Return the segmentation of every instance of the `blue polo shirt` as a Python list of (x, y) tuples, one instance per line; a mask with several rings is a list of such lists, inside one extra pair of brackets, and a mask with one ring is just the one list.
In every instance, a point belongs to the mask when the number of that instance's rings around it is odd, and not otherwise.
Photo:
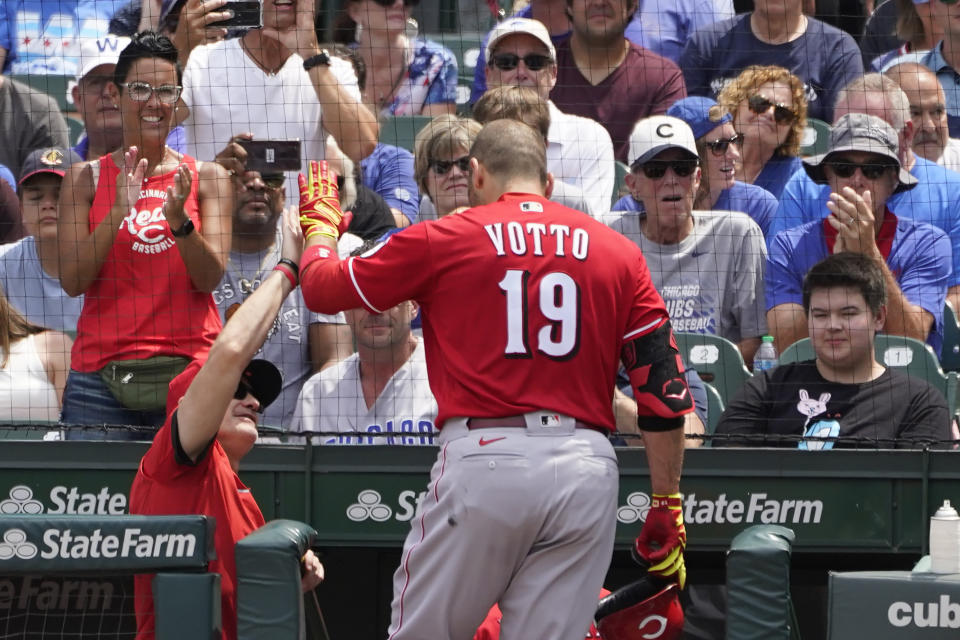
[(793, 174), (798, 170), (802, 170), (802, 161), (799, 157), (775, 155), (766, 163), (753, 184), (766, 190), (779, 200), (786, 184)]
[(414, 157), (407, 149), (381, 143), (377, 145), (372, 153), (361, 161), (362, 183), (383, 197), (389, 206), (402, 212), (412, 223), (416, 222), (419, 211), (420, 193), (414, 177)]
[[(931, 225), (896, 216), (888, 211), (877, 241), (889, 267), (907, 300), (929, 312), (934, 317), (934, 324), (926, 341), (939, 356), (943, 341), (943, 311), (951, 268), (951, 247), (946, 235), (939, 229)], [(779, 233), (770, 244), (765, 277), (765, 290), (767, 309), (789, 303), (802, 304), (802, 290), (803, 278), (812, 266), (832, 253), (834, 232), (826, 221), (817, 220)]]
[[(960, 285), (960, 174), (946, 169), (915, 154), (915, 163), (910, 173), (919, 180), (913, 189), (892, 195), (887, 202), (887, 207), (900, 218), (907, 218), (933, 225), (946, 233), (952, 246), (952, 273), (947, 286)], [(826, 206), (830, 192), (829, 186), (815, 183), (802, 168), (790, 178), (780, 198), (779, 208), (772, 225), (771, 234), (767, 236), (768, 248), (778, 232), (809, 222), (823, 219), (830, 213)]]

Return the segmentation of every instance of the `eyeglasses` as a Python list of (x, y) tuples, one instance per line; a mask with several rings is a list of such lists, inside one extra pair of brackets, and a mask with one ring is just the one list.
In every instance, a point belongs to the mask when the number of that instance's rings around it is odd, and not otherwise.
[(698, 165), (698, 161), (692, 160), (660, 161), (654, 160), (640, 165), (639, 167), (647, 178), (652, 179), (661, 179), (666, 173), (667, 169), (672, 169), (675, 174), (679, 177), (688, 177), (694, 172)]
[(744, 134), (737, 134), (730, 138), (726, 139), (721, 139), (705, 142), (706, 147), (710, 149), (713, 154), (720, 157), (726, 153), (730, 145), (737, 147), (741, 145), (744, 139)]
[(754, 95), (748, 99), (748, 105), (751, 111), (759, 115), (765, 114), (771, 107), (774, 107), (774, 118), (777, 124), (786, 124), (791, 123), (798, 117), (792, 108), (780, 103), (775, 103), (759, 95)]
[[(258, 398), (250, 386), (245, 380), (241, 379), (239, 382), (234, 394), (234, 399), (239, 400), (245, 399), (248, 394), (253, 396), (254, 398)], [(263, 409), (262, 405), (257, 407), (257, 413), (263, 413), (264, 407)], [(258, 406), (259, 404), (259, 398), (258, 400)]]
[(462, 172), (467, 172), (469, 169), (470, 156), (464, 156), (451, 161), (437, 160), (432, 160), (429, 165), (437, 175), (445, 175), (450, 172), (454, 165)]
[[(395, 5), (395, 0), (374, 0), (375, 3), (383, 7), (389, 7)], [(417, 6), (420, 0), (404, 0), (403, 3), (405, 7)]]
[(547, 55), (530, 53), (522, 57), (512, 53), (501, 53), (493, 55), (490, 62), (491, 66), (495, 66), (499, 71), (509, 71), (516, 68), (521, 60), (530, 71), (539, 71), (543, 69), (553, 62), (552, 58)]
[(166, 104), (175, 104), (178, 100), (182, 90), (182, 86), (172, 85), (163, 85), (155, 87), (145, 82), (131, 82), (120, 85), (126, 89), (130, 98), (137, 102), (147, 102), (154, 93), (160, 102)]
[(896, 169), (897, 165), (890, 163), (857, 163), (838, 160), (825, 163), (825, 167), (830, 169), (838, 178), (851, 178), (858, 168), (865, 179), (872, 180), (878, 179), (888, 171)]

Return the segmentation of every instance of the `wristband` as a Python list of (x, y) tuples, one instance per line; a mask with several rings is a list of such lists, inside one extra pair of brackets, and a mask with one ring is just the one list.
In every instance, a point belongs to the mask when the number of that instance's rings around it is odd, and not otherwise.
[(661, 508), (682, 509), (683, 505), (682, 500), (682, 496), (679, 492), (672, 494), (652, 494), (651, 508)]
[(297, 263), (291, 259), (287, 258), (282, 258), (278, 260), (278, 264), (284, 264), (291, 268), (294, 273), (299, 273), (299, 267)]
[(297, 273), (296, 271), (292, 271), (288, 265), (282, 263), (278, 263), (273, 270), (282, 273), (289, 281), (292, 287), (296, 288), (298, 284)]

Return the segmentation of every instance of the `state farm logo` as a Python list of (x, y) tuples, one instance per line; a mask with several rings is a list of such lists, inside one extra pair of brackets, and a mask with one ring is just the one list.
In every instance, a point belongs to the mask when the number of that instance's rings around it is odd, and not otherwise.
[(9, 498), (0, 502), (0, 513), (7, 515), (25, 514), (32, 515), (36, 515), (42, 513), (44, 508), (42, 503), (34, 499), (32, 489), (24, 485), (18, 485), (11, 488), (9, 494)]
[(617, 520), (622, 523), (626, 524), (630, 524), (645, 520), (651, 505), (651, 500), (648, 494), (641, 492), (633, 492), (627, 498), (627, 505), (618, 507), (617, 514)]
[(97, 493), (84, 493), (77, 487), (70, 487), (59, 485), (52, 487), (49, 494), (49, 507), (45, 507), (44, 503), (34, 497), (33, 491), (28, 485), (16, 485), (10, 488), (8, 498), (0, 501), (0, 515), (35, 515), (44, 513), (53, 514), (92, 515), (122, 515), (126, 513), (127, 499), (125, 493), (111, 493), (109, 487), (101, 487)]
[(357, 498), (358, 502), (350, 505), (347, 509), (346, 514), (349, 519), (356, 522), (360, 522), (371, 519), (377, 522), (383, 522), (391, 518), (393, 512), (390, 507), (382, 503), (382, 499), (380, 493), (374, 490), (364, 490), (359, 493)]
[(7, 560), (15, 556), (22, 559), (27, 560), (34, 558), (38, 552), (37, 546), (27, 541), (25, 531), (15, 528), (6, 531), (3, 536), (3, 541), (0, 545), (0, 560)]

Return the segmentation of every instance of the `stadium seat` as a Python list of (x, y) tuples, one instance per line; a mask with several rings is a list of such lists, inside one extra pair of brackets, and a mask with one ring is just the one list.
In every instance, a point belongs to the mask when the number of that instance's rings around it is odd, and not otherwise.
[(744, 362), (737, 346), (722, 337), (710, 334), (674, 333), (685, 362), (695, 369), (704, 381), (709, 383), (715, 388), (724, 404), (728, 403), (741, 386), (751, 375)]
[(68, 126), (70, 145), (76, 145), (86, 129), (83, 122), (71, 116), (65, 116), (65, 119)]
[(940, 361), (942, 368), (946, 371), (960, 371), (960, 325), (955, 312), (949, 304), (945, 304), (944, 313), (944, 328), (943, 345), (941, 353)]
[(68, 76), (52, 74), (24, 74), (20, 75), (11, 75), (12, 78), (47, 94), (56, 101), (62, 112), (71, 112), (76, 110), (70, 92), (71, 85), (76, 81), (73, 75)]
[[(713, 385), (709, 383), (704, 383), (705, 388), (708, 401), (708, 421), (705, 427), (705, 434), (713, 434), (723, 412), (725, 407), (723, 400), (719, 393)], [(703, 446), (710, 446), (711, 440), (706, 440)]]
[(615, 161), (615, 181), (614, 188), (611, 199), (611, 205), (615, 204), (626, 192), (625, 185), (625, 177), (630, 171), (629, 166), (624, 163), (619, 161)]
[(416, 134), (433, 118), (426, 116), (397, 116), (385, 119), (381, 122), (379, 141), (384, 144), (398, 146), (413, 152)]
[(806, 127), (803, 132), (801, 143), (801, 156), (811, 156), (823, 153), (827, 150), (829, 142), (830, 126), (827, 122), (813, 118), (808, 118)]
[[(951, 417), (957, 415), (957, 395), (958, 373), (953, 371), (944, 372), (934, 352), (926, 343), (908, 337), (881, 334), (875, 336), (875, 354), (877, 361), (885, 366), (898, 369), (910, 375), (923, 379), (942, 392), (947, 402)], [(781, 353), (779, 359), (780, 364), (814, 359), (815, 355), (809, 338), (805, 338), (790, 346)]]

